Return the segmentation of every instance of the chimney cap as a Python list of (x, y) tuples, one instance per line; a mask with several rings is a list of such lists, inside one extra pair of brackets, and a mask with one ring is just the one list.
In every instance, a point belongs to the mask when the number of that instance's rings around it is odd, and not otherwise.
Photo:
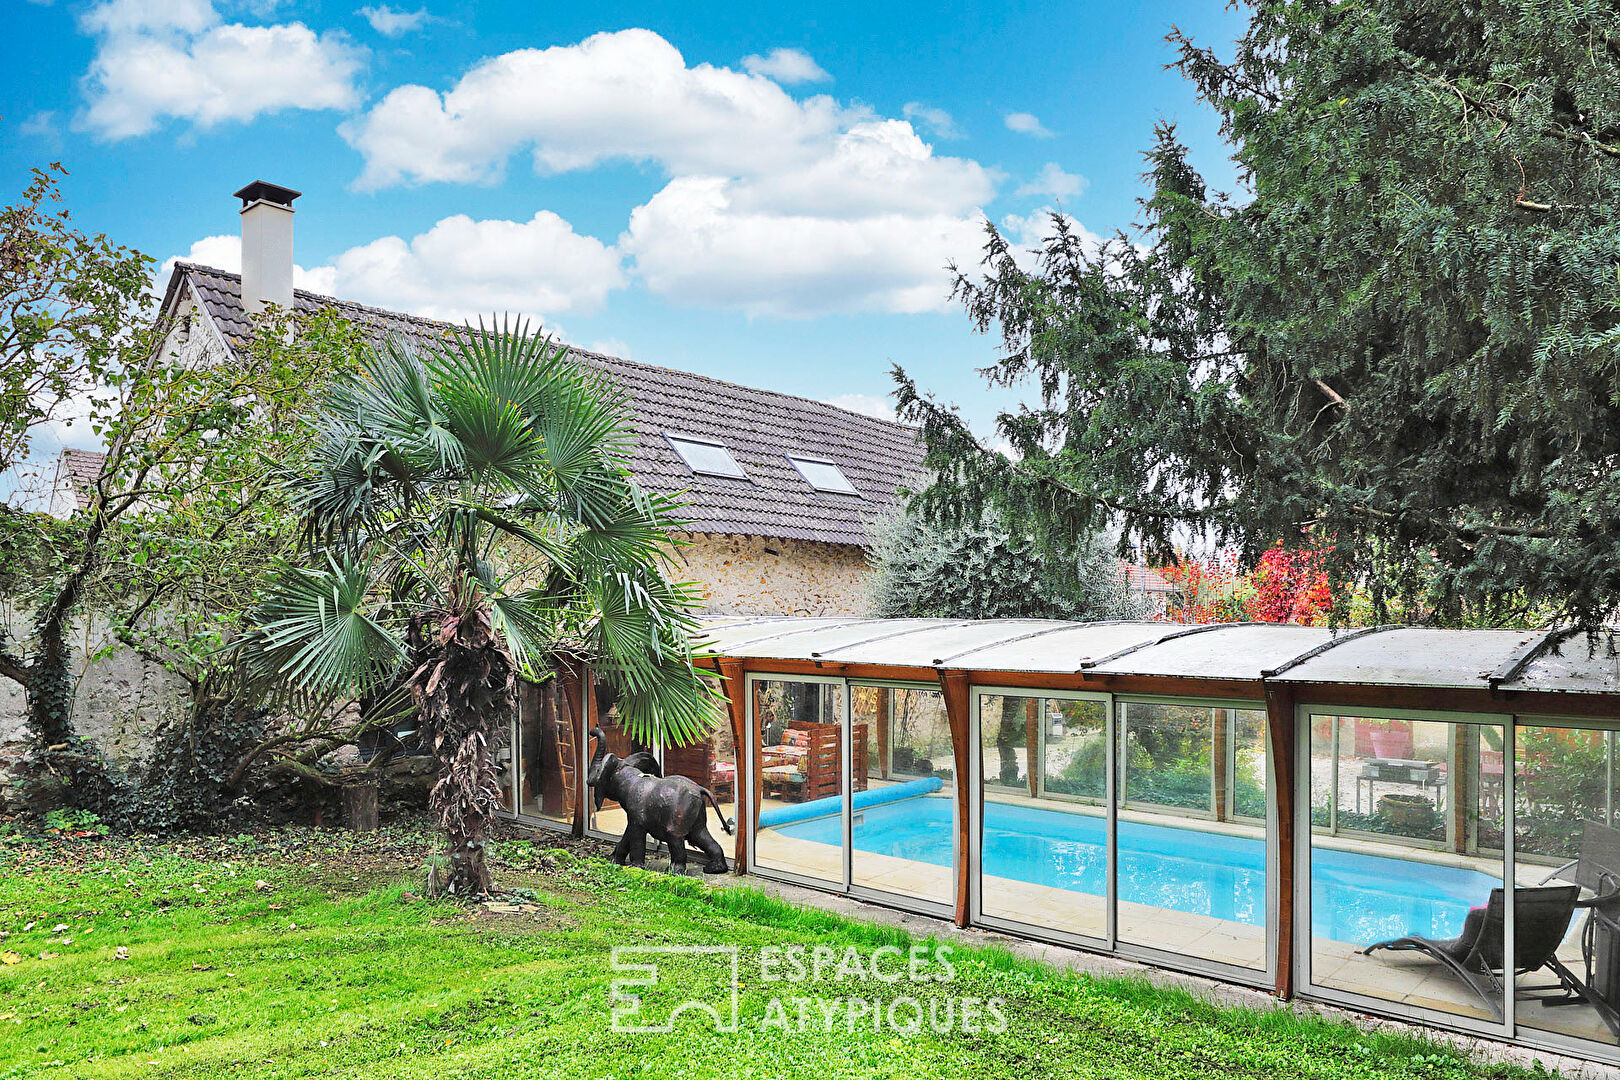
[(244, 209), (256, 201), (261, 200), (291, 208), (291, 202), (302, 194), (298, 191), (262, 180), (256, 180), (232, 194), (241, 199)]

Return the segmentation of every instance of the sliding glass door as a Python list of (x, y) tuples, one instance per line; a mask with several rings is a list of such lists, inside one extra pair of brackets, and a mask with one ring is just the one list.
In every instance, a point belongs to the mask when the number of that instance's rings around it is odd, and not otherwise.
[(956, 771), (951, 732), (941, 692), (929, 686), (849, 682), (838, 678), (755, 675), (748, 676), (751, 814), (751, 870), (939, 914), (948, 914), (955, 897)]
[(845, 763), (845, 733), (848, 725), (846, 688), (842, 680), (829, 678), (748, 676), (749, 727), (753, 748), (751, 775), (754, 821), (751, 837), (751, 868), (842, 889), (848, 885), (848, 770)]
[(1107, 695), (975, 687), (973, 692), (974, 806), (972, 842), (975, 918), (991, 925), (1183, 966), (1262, 982), (1270, 969), (1275, 888), (1269, 870), (1273, 825), (1266, 801), (1270, 769), (1264, 710), (1243, 703), (1115, 697)]
[(939, 690), (898, 685), (852, 684), (850, 737), (851, 883), (852, 891), (890, 896), (944, 909), (953, 904), (955, 892), (956, 784), (954, 753), (943, 696)]

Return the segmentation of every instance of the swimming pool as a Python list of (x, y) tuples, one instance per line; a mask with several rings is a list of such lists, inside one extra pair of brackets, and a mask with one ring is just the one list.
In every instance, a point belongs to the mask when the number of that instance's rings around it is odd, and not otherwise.
[[(1454, 937), (1470, 907), (1483, 904), (1500, 880), (1478, 871), (1317, 847), (1312, 854), (1312, 936), (1363, 945), (1403, 934)], [(1265, 923), (1265, 844), (1259, 839), (1167, 825), (1123, 821), (1119, 822), (1119, 899), (1255, 925)], [(1104, 818), (1000, 802), (984, 803), (983, 874), (1097, 896), (1105, 895)], [(920, 796), (856, 811), (852, 837), (855, 850), (941, 866), (952, 865), (952, 799)], [(786, 836), (835, 846), (841, 843), (841, 821), (837, 815), (792, 823), (772, 830)]]

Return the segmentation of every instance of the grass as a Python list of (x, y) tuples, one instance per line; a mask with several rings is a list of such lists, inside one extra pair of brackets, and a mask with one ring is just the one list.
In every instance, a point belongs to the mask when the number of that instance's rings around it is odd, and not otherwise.
[[(1448, 1047), (1291, 1014), (1213, 1008), (1187, 994), (1132, 980), (1101, 980), (1059, 973), (999, 949), (957, 950), (949, 983), (839, 979), (835, 969), (802, 983), (765, 982), (756, 956), (760, 946), (823, 946), (847, 968), (884, 945), (901, 952), (918, 943), (902, 932), (785, 904), (748, 887), (720, 890), (513, 841), (498, 847), (499, 879), (533, 910), (504, 914), (416, 898), (425, 837), (362, 839), (302, 829), (255, 837), (174, 844), (106, 841), (0, 843), (0, 949), (0, 1029), (0, 1077), (569, 1077), (787, 1077), (1200, 1078), (1438, 1078), (1530, 1076), (1507, 1066), (1478, 1066)], [(616, 1033), (609, 1023), (610, 950), (617, 945), (735, 944), (743, 949), (740, 1031), (720, 1034), (688, 1014), (667, 1034)], [(982, 1012), (978, 1032), (899, 1031), (839, 1012), (825, 1031), (821, 1006), (852, 996), (886, 1005), (908, 996), (925, 1018), (972, 998), (1003, 1001), (1005, 1031), (995, 1031)], [(722, 957), (667, 960), (664, 987), (646, 994), (653, 1011), (688, 996), (722, 1003)], [(764, 1023), (775, 997), (792, 1030)], [(796, 998), (803, 998), (811, 1030), (799, 1031)]]

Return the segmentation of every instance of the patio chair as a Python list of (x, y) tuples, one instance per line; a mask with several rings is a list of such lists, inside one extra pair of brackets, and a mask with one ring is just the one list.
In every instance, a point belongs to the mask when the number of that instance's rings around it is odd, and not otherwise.
[(1620, 831), (1587, 819), (1582, 821), (1582, 833), (1578, 857), (1553, 870), (1542, 881), (1543, 885), (1556, 879), (1571, 882), (1594, 894), (1583, 906), (1620, 895)]
[[(1515, 888), (1515, 952), (1512, 977), (1546, 969), (1558, 980), (1553, 984), (1516, 988), (1519, 995), (1557, 994), (1537, 997), (1545, 1005), (1573, 1004), (1592, 1000), (1585, 986), (1555, 955), (1574, 917), (1580, 889), (1577, 885)], [(1498, 1022), (1503, 1018), (1504, 936), (1504, 889), (1493, 889), (1485, 907), (1470, 910), (1460, 934), (1452, 940), (1407, 936), (1373, 944), (1360, 951), (1366, 956), (1378, 950), (1418, 951), (1441, 963), (1478, 995)]]

